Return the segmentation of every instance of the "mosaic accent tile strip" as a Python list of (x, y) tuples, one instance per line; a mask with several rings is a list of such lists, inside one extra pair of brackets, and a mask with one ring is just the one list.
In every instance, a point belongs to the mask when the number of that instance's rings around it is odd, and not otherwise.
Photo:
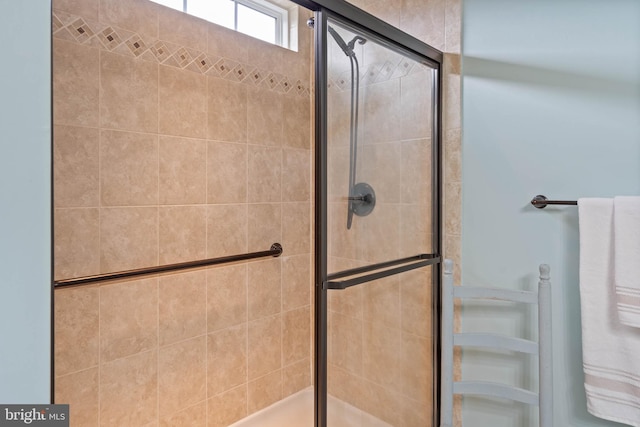
[[(365, 70), (360, 72), (360, 83), (361, 87), (396, 79), (420, 72), (432, 69), (427, 66), (405, 58), (401, 58), (397, 64), (389, 60), (379, 63), (374, 63), (368, 66)], [(351, 71), (347, 70), (335, 75), (330, 75), (328, 79), (328, 89), (340, 92), (351, 89)]]
[(54, 37), (99, 48), (103, 50), (158, 63), (205, 75), (209, 75), (247, 84), (282, 93), (288, 93), (303, 97), (310, 97), (310, 83), (266, 70), (261, 69), (250, 64), (243, 64), (228, 58), (214, 56), (207, 53), (110, 26), (93, 21), (58, 10), (54, 10), (52, 14), (52, 32)]

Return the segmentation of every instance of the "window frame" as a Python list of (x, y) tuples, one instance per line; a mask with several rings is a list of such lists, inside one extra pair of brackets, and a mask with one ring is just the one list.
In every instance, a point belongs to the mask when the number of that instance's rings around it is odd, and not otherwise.
[[(289, 10), (285, 7), (271, 2), (267, 0), (229, 0), (234, 3), (233, 30), (245, 34), (247, 34), (238, 30), (238, 4), (274, 19), (275, 19), (275, 43), (273, 44), (286, 48), (290, 48), (289, 41)], [(182, 12), (191, 15), (188, 11), (188, 4), (190, 0), (182, 0)]]
[[(238, 6), (239, 4), (275, 19), (275, 44), (284, 47), (288, 47), (289, 43), (288, 36), (288, 10), (270, 2), (263, 0), (230, 0), (234, 2), (234, 30), (238, 31)], [(184, 0), (185, 4), (189, 0)]]

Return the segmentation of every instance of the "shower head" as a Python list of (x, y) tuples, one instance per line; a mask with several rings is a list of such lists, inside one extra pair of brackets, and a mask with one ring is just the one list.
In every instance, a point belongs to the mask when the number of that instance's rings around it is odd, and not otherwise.
[(345, 55), (349, 57), (355, 55), (353, 49), (349, 47), (342, 37), (338, 34), (336, 30), (330, 26), (328, 26), (328, 30), (336, 42), (345, 54)]
[(360, 36), (356, 36), (347, 44), (342, 37), (338, 33), (335, 29), (328, 25), (328, 30), (329, 32), (345, 54), (346, 56), (351, 57), (355, 57), (354, 46), (357, 41), (360, 45), (366, 43), (366, 39)]

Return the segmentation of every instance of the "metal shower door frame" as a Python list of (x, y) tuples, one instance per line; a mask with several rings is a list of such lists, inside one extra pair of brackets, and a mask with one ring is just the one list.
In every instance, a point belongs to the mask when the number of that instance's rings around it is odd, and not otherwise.
[(291, 0), (295, 3), (314, 11), (315, 65), (315, 155), (314, 160), (315, 180), (314, 281), (314, 427), (327, 427), (327, 403), (328, 397), (327, 374), (328, 299), (329, 281), (327, 269), (328, 248), (327, 151), (327, 81), (328, 77), (327, 62), (327, 31), (329, 19), (358, 32), (362, 32), (380, 44), (432, 68), (435, 74), (432, 83), (433, 102), (432, 109), (432, 192), (431, 196), (432, 210), (432, 249), (435, 259), (427, 264), (433, 265), (432, 284), (433, 317), (432, 328), (434, 365), (433, 370), (433, 426), (438, 425), (440, 408), (440, 367), (441, 275), (440, 255), (442, 251), (441, 217), (442, 211), (442, 71), (443, 53), (343, 0)]

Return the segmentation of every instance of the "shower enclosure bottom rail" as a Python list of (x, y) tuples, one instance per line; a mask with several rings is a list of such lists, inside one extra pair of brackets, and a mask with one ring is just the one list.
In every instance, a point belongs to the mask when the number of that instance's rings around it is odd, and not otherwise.
[[(420, 254), (413, 256), (375, 264), (363, 267), (346, 270), (328, 275), (325, 285), (326, 289), (341, 290), (349, 287), (398, 274), (408, 271), (431, 265), (437, 264), (442, 260), (439, 254)], [(337, 281), (337, 279), (356, 275), (377, 270), (383, 270), (346, 280)], [(386, 269), (397, 265), (401, 265), (398, 267)]]

